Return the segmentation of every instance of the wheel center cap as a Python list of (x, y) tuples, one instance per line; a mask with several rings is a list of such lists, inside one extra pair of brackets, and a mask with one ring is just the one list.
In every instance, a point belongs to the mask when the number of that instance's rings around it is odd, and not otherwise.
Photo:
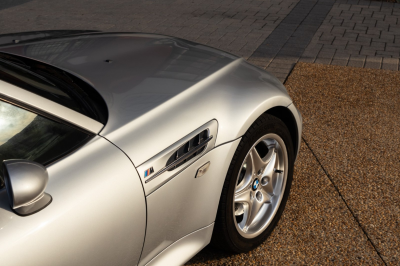
[(253, 190), (256, 190), (258, 188), (259, 184), (259, 180), (257, 179), (256, 178), (253, 182), (252, 187)]

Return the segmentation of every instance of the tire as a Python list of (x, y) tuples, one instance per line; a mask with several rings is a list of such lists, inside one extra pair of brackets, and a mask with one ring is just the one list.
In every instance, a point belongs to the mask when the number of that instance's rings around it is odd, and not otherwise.
[[(282, 215), (289, 194), (293, 176), (294, 160), (294, 150), (290, 132), (284, 123), (278, 118), (268, 114), (263, 114), (255, 121), (242, 138), (234, 155), (225, 180), (218, 209), (211, 245), (231, 252), (238, 253), (250, 251), (262, 243), (271, 233)], [(258, 160), (257, 153), (263, 161)]]

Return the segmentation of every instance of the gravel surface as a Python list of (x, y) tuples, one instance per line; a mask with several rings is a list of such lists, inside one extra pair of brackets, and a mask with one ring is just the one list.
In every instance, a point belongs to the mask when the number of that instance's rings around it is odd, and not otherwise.
[(300, 156), (296, 163), (291, 193), (283, 215), (278, 225), (267, 240), (258, 248), (246, 254), (228, 254), (210, 247), (207, 247), (186, 264), (188, 265), (260, 265), (277, 264), (282, 265), (305, 264), (309, 265), (318, 264), (371, 264), (378, 265), (382, 263), (377, 254), (340, 197), (311, 152), (303, 142), (301, 147)]
[(303, 136), (337, 187), (350, 208), (383, 259), (389, 265), (400, 265), (400, 259), (400, 150), (400, 72), (396, 71), (366, 69), (336, 66), (299, 63), (286, 82), (286, 86), (290, 92), (296, 105), (302, 112), (304, 119), (304, 129)]

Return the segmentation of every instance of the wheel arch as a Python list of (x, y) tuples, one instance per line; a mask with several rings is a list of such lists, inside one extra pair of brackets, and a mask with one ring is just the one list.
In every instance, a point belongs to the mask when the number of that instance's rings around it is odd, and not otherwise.
[(296, 120), (292, 112), (286, 107), (280, 106), (276, 106), (266, 111), (265, 113), (272, 115), (282, 120), (288, 129), (291, 136), (292, 141), (294, 150), (294, 154), (297, 155), (299, 147), (299, 131)]
[[(302, 131), (302, 118), (300, 114), (294, 105), (291, 101), (289, 97), (278, 96), (268, 100), (264, 102), (256, 108), (247, 116), (247, 120), (242, 126), (236, 136), (239, 137), (243, 136), (247, 131), (254, 123), (260, 116), (266, 113), (278, 118), (283, 121), (289, 130), (294, 149), (295, 158), (296, 158), (300, 148), (301, 135)], [(219, 145), (221, 143), (216, 143)]]

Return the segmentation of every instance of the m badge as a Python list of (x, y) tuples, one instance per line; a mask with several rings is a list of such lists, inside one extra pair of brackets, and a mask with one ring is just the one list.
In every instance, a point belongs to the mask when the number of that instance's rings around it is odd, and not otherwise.
[(153, 172), (154, 174), (154, 170), (153, 167), (151, 167), (144, 172), (144, 177), (146, 177), (152, 174)]

